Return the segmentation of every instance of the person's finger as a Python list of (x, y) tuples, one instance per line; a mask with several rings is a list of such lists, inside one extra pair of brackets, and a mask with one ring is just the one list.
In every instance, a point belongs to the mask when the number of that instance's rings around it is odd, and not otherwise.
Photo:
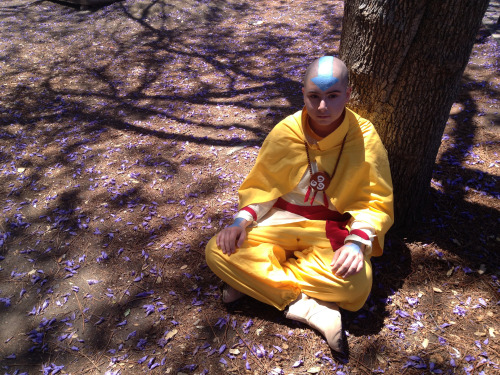
[(347, 251), (338, 250), (339, 254), (339, 255), (331, 265), (333, 270), (335, 274), (336, 273), (340, 270), (341, 266), (345, 263), (346, 259), (348, 256), (349, 255)]
[(226, 242), (226, 236), (227, 238), (225, 231), (223, 231), (219, 233), (218, 241), (219, 243), (219, 247), (222, 251), (225, 255), (227, 251)]
[(354, 275), (358, 273), (363, 269), (364, 265), (364, 258), (361, 254), (360, 256), (356, 257), (355, 261), (354, 261), (349, 269), (346, 273), (344, 277), (345, 278)]
[(349, 255), (343, 265), (343, 268), (342, 277), (346, 277), (346, 276), (356, 261), (355, 255), (354, 257), (353, 254), (349, 254)]
[(361, 259), (356, 268), (355, 273), (358, 273), (363, 269), (364, 265), (364, 259)]
[(333, 259), (331, 263), (331, 266), (334, 267), (334, 265), (338, 264), (340, 258), (342, 254), (342, 252), (339, 248), (337, 251), (335, 251)]
[(218, 248), (221, 248), (221, 236), (222, 232), (219, 232), (216, 237), (216, 243)]
[(241, 228), (239, 227), (232, 227), (229, 233), (228, 239), (229, 253), (228, 255), (235, 253), (236, 249), (236, 243), (241, 231)]
[(224, 231), (221, 236), (221, 246), (222, 252), (227, 255), (230, 249), (228, 245), (229, 245), (228, 237), (228, 230), (224, 230)]
[(244, 229), (243, 228), (239, 235), (239, 240), (238, 238), (237, 246), (238, 248), (242, 246), (242, 245), (246, 239), (246, 230)]
[(346, 278), (354, 274), (356, 269), (357, 269), (358, 263), (356, 258), (347, 268), (344, 274), (343, 273), (343, 278)]
[(334, 252), (333, 258), (331, 263), (330, 266), (334, 267), (333, 266), (336, 262), (338, 258), (339, 257), (341, 252), (339, 248), (338, 250)]
[(343, 264), (345, 263), (337, 263), (332, 267), (332, 271), (335, 275), (342, 276), (342, 275), (344, 271), (344, 267)]
[(233, 254), (235, 251), (235, 239), (232, 235), (228, 240), (229, 244), (228, 245), (229, 249), (228, 254), (229, 255)]
[(227, 236), (226, 234), (225, 242), (226, 254), (228, 255), (232, 254), (234, 245), (234, 239), (233, 241), (232, 231), (228, 231)]

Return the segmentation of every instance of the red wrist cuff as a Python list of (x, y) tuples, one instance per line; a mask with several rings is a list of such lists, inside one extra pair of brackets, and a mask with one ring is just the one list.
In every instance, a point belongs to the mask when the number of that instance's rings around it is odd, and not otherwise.
[(255, 211), (251, 208), (247, 206), (245, 207), (244, 207), (239, 211), (245, 211), (251, 214), (253, 218), (254, 221), (257, 221), (257, 215)]
[(351, 230), (349, 234), (352, 235), (356, 235), (365, 240), (370, 240), (369, 236), (362, 230), (358, 229), (353, 229), (355, 230)]

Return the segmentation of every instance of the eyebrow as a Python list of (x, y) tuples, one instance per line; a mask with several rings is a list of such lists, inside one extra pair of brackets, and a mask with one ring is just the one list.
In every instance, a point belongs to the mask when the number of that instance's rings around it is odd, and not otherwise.
[(337, 89), (331, 90), (327, 90), (326, 92), (319, 90), (317, 90), (313, 88), (314, 89), (307, 90), (308, 93), (317, 93), (319, 92), (328, 94), (331, 93), (341, 93), (341, 90)]

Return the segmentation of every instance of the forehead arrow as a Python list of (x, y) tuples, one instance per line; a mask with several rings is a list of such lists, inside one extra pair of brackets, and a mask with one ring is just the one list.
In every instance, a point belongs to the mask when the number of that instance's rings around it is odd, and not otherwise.
[(324, 56), (319, 59), (318, 70), (318, 75), (310, 80), (321, 90), (325, 91), (338, 82), (338, 78), (333, 76), (333, 64), (334, 56)]

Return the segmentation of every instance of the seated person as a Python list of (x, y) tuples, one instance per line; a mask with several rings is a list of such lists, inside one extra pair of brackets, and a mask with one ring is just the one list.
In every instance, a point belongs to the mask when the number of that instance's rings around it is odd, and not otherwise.
[(350, 97), (347, 68), (342, 61), (331, 56), (324, 56), (311, 63), (306, 72), (302, 89), (305, 105), (302, 110), (286, 118), (273, 128), (263, 143), (255, 164), (239, 190), (239, 209), (233, 224), (219, 232), (206, 246), (206, 260), (212, 271), (226, 283), (223, 292), (223, 301), (228, 304), (245, 294), (285, 312), (286, 317), (308, 324), (323, 334), (331, 348), (340, 353), (344, 352), (345, 345), (339, 308), (355, 312), (363, 306), (371, 290), (372, 282), (371, 256), (380, 256), (382, 252), (385, 234), (393, 222), (392, 184), (386, 150), (372, 124), (345, 107)]

